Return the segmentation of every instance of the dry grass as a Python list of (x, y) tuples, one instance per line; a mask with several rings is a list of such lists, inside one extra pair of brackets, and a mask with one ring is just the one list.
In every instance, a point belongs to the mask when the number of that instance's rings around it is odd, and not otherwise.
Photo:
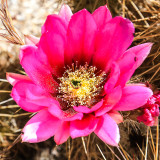
[[(24, 125), (32, 114), (20, 110), (10, 97), (11, 86), (6, 81), (4, 75), (6, 70), (20, 72), (14, 69), (21, 69), (18, 63), (15, 63), (14, 68), (11, 64), (2, 70), (0, 82), (1, 89), (0, 92), (1, 95), (0, 100), (0, 146), (1, 150), (0, 155), (0, 160), (9, 159), (14, 159), (18, 160), (25, 159), (35, 159), (39, 160), (42, 156), (40, 153), (44, 151), (46, 148), (50, 151), (44, 153), (48, 153), (49, 160), (56, 159), (66, 159), (73, 160), (82, 159), (93, 160), (91, 159), (99, 160), (103, 159), (134, 160), (136, 159), (141, 160), (160, 160), (160, 156), (158, 154), (159, 150), (159, 126), (150, 128), (145, 127), (143, 124), (139, 124), (132, 120), (128, 119), (128, 116), (124, 117), (126, 119), (124, 123), (120, 124), (121, 140), (118, 148), (106, 145), (93, 134), (89, 136), (73, 140), (69, 139), (66, 144), (56, 147), (52, 139), (40, 144), (23, 144), (19, 143), (19, 136)], [(147, 42), (152, 42), (154, 44), (150, 54), (141, 67), (136, 72), (130, 82), (149, 82), (155, 86), (155, 88), (160, 88), (160, 36), (160, 0), (65, 0), (67, 1), (59, 0), (57, 3), (59, 8), (62, 3), (64, 2), (69, 4), (75, 12), (83, 8), (87, 8), (91, 13), (99, 6), (107, 4), (112, 13), (113, 16), (120, 15), (130, 19), (134, 24), (136, 31), (134, 41), (132, 46)], [(10, 43), (22, 45), (24, 36), (20, 37), (13, 25), (12, 18), (9, 14), (6, 1), (2, 0), (1, 2), (0, 17), (4, 27), (1, 31), (0, 35)], [(49, 1), (43, 0), (43, 4), (49, 4)], [(20, 28), (18, 32), (22, 32)], [(31, 154), (26, 154), (27, 151)]]
[(7, 40), (7, 42), (14, 44), (23, 45), (24, 43), (18, 34), (16, 30), (13, 25), (11, 16), (10, 15), (8, 11), (8, 7), (7, 2), (6, 0), (1, 0), (0, 18), (3, 25), (5, 29), (6, 32), (7, 30), (7, 33), (3, 33), (4, 31), (4, 30), (2, 27), (1, 30), (2, 33), (0, 33), (0, 36)]

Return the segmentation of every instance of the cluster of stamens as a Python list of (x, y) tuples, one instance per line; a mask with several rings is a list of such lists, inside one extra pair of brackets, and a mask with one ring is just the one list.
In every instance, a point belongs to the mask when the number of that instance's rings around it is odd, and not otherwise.
[(78, 67), (73, 64), (72, 63), (72, 68), (68, 68), (65, 72), (61, 78), (59, 78), (60, 82), (58, 90), (59, 94), (58, 95), (58, 99), (61, 99), (61, 101), (67, 103), (67, 106), (74, 106), (85, 105), (89, 107), (90, 107), (94, 104), (93, 103), (97, 97), (102, 91), (103, 87), (102, 83), (103, 83), (106, 77), (106, 74), (103, 72), (99, 72), (98, 74), (96, 67), (92, 66), (88, 66), (86, 63), (84, 66), (80, 66)]

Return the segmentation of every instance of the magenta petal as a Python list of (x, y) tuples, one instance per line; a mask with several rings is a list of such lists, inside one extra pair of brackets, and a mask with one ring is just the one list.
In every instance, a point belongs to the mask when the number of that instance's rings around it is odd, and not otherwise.
[(103, 104), (102, 107), (95, 112), (95, 117), (98, 117), (103, 115), (112, 109), (114, 106), (113, 104)]
[(38, 38), (32, 35), (26, 35), (24, 36), (25, 38), (25, 44), (28, 45), (37, 45), (39, 41), (40, 38)]
[(103, 103), (103, 100), (102, 100), (93, 106), (91, 107), (93, 108), (89, 108), (86, 106), (77, 106), (79, 107), (75, 106), (73, 107), (75, 111), (83, 113), (90, 113), (95, 111), (101, 107)]
[(37, 84), (45, 89), (50, 92), (55, 92), (56, 90), (57, 84), (58, 83), (54, 81), (50, 70), (50, 65), (49, 67), (48, 61), (44, 53), (35, 46), (29, 45), (21, 47), (20, 56), (20, 62), (25, 71), (30, 78)]
[(105, 85), (104, 86), (104, 90), (106, 94), (107, 94), (112, 91), (116, 84), (119, 78), (120, 72), (119, 65), (118, 67), (117, 63), (114, 62), (111, 67), (111, 73), (110, 73), (107, 81)]
[(65, 64), (71, 65), (73, 62), (73, 60), (75, 64), (77, 60), (78, 62), (78, 63), (82, 65), (86, 63), (86, 62), (89, 64), (95, 49), (94, 46), (95, 35), (97, 30), (97, 27), (95, 22), (92, 16), (87, 10), (84, 9), (74, 14), (71, 19), (68, 26), (67, 37), (67, 42), (65, 54)]
[(48, 110), (53, 116), (58, 117), (60, 118), (58, 119), (61, 119), (63, 115), (63, 111), (61, 110), (59, 102), (55, 100), (54, 103), (49, 106)]
[(69, 6), (64, 4), (61, 9), (59, 13), (59, 17), (60, 16), (66, 20), (66, 22), (70, 23), (68, 22), (70, 21), (72, 14), (72, 12)]
[(122, 92), (122, 96), (119, 102), (115, 105), (113, 109), (115, 110), (122, 111), (127, 111), (131, 110), (136, 109), (142, 106), (147, 102), (148, 98), (152, 96), (153, 93), (152, 93), (151, 89), (148, 88), (143, 86), (137, 85), (133, 85), (131, 86), (127, 86), (123, 88)]
[(152, 46), (152, 43), (143, 43), (145, 44), (141, 44), (137, 46), (131, 48), (126, 51), (122, 57), (118, 60), (118, 64), (120, 68), (121, 73), (117, 84), (118, 85), (124, 86), (125, 84), (130, 78), (134, 72), (142, 63), (149, 53)]
[(107, 113), (114, 121), (118, 124), (122, 122), (123, 122), (123, 118), (121, 114), (119, 112), (112, 110), (111, 111)]
[(17, 82), (14, 86), (12, 90), (11, 96), (21, 108), (29, 112), (36, 112), (49, 106), (53, 103), (52, 100), (52, 99), (48, 93), (40, 87), (35, 84), (31, 81), (23, 80), (24, 81), (20, 80), (22, 81)]
[(102, 107), (95, 112), (95, 116), (97, 117), (102, 115), (111, 110), (115, 104), (119, 101), (122, 95), (122, 90), (120, 86), (117, 87), (112, 90), (112, 92), (111, 92), (104, 97), (104, 102)]
[(133, 67), (138, 68), (146, 58), (150, 52), (151, 48), (153, 44), (154, 43), (143, 43), (145, 44), (141, 44), (137, 46), (131, 48), (126, 52), (131, 52), (129, 53), (134, 52), (135, 54), (135, 58), (134, 59), (136, 62), (135, 66)]
[(54, 141), (55, 141), (57, 145), (59, 145), (65, 142), (66, 142), (70, 135), (70, 123), (68, 122), (62, 122), (59, 127), (56, 133), (55, 132)]
[(120, 139), (120, 135), (118, 126), (114, 120), (107, 114), (105, 114), (105, 115), (101, 117), (98, 123), (97, 127), (95, 131), (95, 133), (101, 140), (110, 145), (114, 146), (118, 146), (119, 141)]
[(30, 80), (30, 78), (24, 75), (22, 75), (14, 73), (8, 73), (10, 72), (6, 73), (6, 77), (9, 83), (14, 86), (16, 83), (22, 80)]
[(42, 26), (42, 31), (45, 30), (41, 37), (38, 47), (42, 49), (45, 54), (46, 54), (50, 65), (51, 65), (52, 69), (52, 73), (57, 76), (62, 76), (62, 75), (64, 71), (64, 50), (66, 43), (67, 24), (66, 23), (64, 19), (56, 15), (52, 15), (48, 16), (46, 21), (43, 27)]
[(104, 101), (105, 104), (109, 104), (112, 105), (116, 104), (121, 98), (122, 94), (122, 90), (121, 86), (119, 86), (115, 87), (112, 91), (113, 92), (111, 92), (105, 96)]
[(116, 17), (112, 19), (98, 32), (96, 40), (96, 52), (94, 57), (93, 58), (93, 64), (97, 66), (100, 69), (105, 70), (103, 69), (107, 70), (109, 69), (113, 61), (117, 60), (126, 50), (129, 47), (133, 40), (134, 27), (132, 23), (127, 19), (125, 19), (121, 17)]
[(48, 110), (53, 116), (58, 117), (58, 118), (63, 120), (64, 121), (69, 121), (78, 120), (76, 119), (81, 120), (83, 117), (83, 113), (76, 113), (73, 109), (69, 110), (69, 109), (65, 111), (63, 111), (62, 112), (61, 107), (58, 101), (55, 100), (55, 102), (51, 104), (49, 108), (48, 109)]
[(56, 33), (61, 35), (61, 36), (65, 33), (66, 33), (67, 28), (67, 24), (65, 20), (61, 17), (57, 15), (53, 14), (54, 15), (48, 15), (46, 20), (43, 26), (42, 27), (41, 31), (43, 35), (45, 33), (54, 31)]
[(102, 27), (104, 27), (104, 24), (105, 26), (107, 22), (112, 19), (112, 16), (109, 10), (106, 5), (104, 6), (102, 6), (95, 10), (92, 15), (93, 15), (93, 17), (99, 29)]
[(61, 121), (57, 118), (53, 116), (46, 110), (42, 110), (29, 120), (22, 131), (22, 141), (24, 142), (35, 143), (44, 141), (48, 139), (54, 135), (59, 127), (59, 126), (61, 123)]
[(78, 138), (76, 137), (86, 136), (93, 132), (95, 129), (97, 125), (98, 119), (93, 116), (94, 115), (89, 114), (87, 115), (81, 120), (71, 121), (70, 124), (70, 134), (72, 138)]
[(69, 121), (80, 120), (83, 118), (83, 113), (77, 113), (73, 115), (71, 115), (66, 113), (62, 115), (64, 116), (61, 118), (65, 121)]
[(48, 32), (43, 34), (41, 37), (39, 44), (39, 47), (43, 50), (47, 57), (50, 65), (52, 69), (52, 72), (54, 75), (59, 77), (62, 76), (62, 75), (64, 71), (64, 50), (65, 42), (65, 38), (58, 34), (53, 31), (52, 32)]

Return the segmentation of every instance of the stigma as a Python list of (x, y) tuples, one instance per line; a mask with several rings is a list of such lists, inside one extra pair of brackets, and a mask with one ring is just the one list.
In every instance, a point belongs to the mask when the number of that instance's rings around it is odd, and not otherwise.
[(78, 67), (73, 64), (72, 63), (72, 67), (67, 69), (66, 70), (61, 78), (59, 78), (60, 82), (58, 89), (58, 99), (61, 99), (61, 101), (67, 103), (69, 108), (70, 107), (75, 106), (84, 105), (88, 107), (91, 107), (98, 97), (101, 93), (103, 89), (103, 83), (106, 78), (106, 74), (103, 72), (98, 72), (96, 67), (94, 66), (88, 66), (88, 64), (83, 65), (85, 66), (80, 66)]

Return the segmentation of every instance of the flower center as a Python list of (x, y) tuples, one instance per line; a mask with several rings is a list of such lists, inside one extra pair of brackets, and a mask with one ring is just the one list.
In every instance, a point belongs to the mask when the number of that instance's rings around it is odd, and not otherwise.
[(73, 88), (77, 89), (81, 86), (81, 82), (82, 81), (73, 79), (72, 78), (71, 83), (73, 86)]
[(102, 83), (103, 83), (106, 77), (106, 74), (103, 72), (96, 73), (97, 70), (96, 67), (90, 66), (90, 68), (87, 64), (83, 66), (78, 67), (73, 64), (72, 67), (72, 68), (67, 69), (61, 78), (59, 78), (59, 79), (61, 83), (59, 84), (58, 93), (59, 91), (58, 99), (61, 99), (61, 101), (66, 102), (68, 105), (68, 107), (71, 106), (85, 105), (89, 107), (91, 107), (97, 98), (97, 97), (102, 91), (103, 87)]

